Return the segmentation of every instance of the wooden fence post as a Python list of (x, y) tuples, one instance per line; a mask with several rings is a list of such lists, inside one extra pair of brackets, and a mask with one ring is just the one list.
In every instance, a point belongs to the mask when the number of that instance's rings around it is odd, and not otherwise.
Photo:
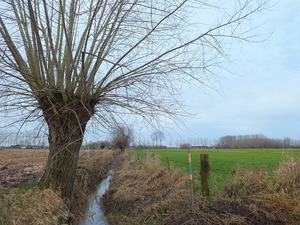
[(169, 157), (167, 157), (168, 170), (170, 171), (170, 164)]
[(207, 154), (200, 154), (200, 164), (201, 172), (200, 171), (201, 178), (201, 191), (207, 196), (209, 196), (209, 184), (208, 186), (209, 174), (210, 169), (209, 160), (209, 155)]

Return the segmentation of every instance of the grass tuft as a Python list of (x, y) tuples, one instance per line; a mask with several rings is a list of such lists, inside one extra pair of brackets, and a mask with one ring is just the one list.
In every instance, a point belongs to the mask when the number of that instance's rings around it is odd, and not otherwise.
[(57, 221), (63, 218), (67, 218), (68, 214), (64, 202), (57, 194), (50, 190), (41, 190), (37, 188), (32, 188), (25, 192), (26, 193), (21, 194), (15, 191), (9, 191), (5, 194), (1, 196), (0, 209), (0, 224), (42, 224), (57, 224)]
[(300, 192), (300, 159), (296, 160), (292, 158), (289, 159), (284, 161), (280, 162), (277, 169), (273, 174), (273, 178), (271, 187), (270, 187), (272, 191), (283, 192), (290, 194), (299, 194)]
[(247, 170), (241, 171), (235, 176), (230, 179), (223, 190), (228, 196), (233, 197), (245, 198), (257, 203), (262, 206), (257, 210), (253, 210), (264, 214), (265, 217), (272, 220), (276, 220), (285, 221), (289, 224), (295, 224), (290, 221), (300, 221), (300, 179), (300, 159), (289, 158), (289, 159), (280, 162), (276, 170), (271, 174), (267, 172), (264, 168), (257, 170)]
[(257, 194), (265, 190), (268, 186), (268, 172), (266, 168), (262, 167), (258, 169), (254, 169), (242, 170), (238, 169), (237, 171), (232, 177), (226, 184), (224, 188), (225, 193), (230, 197), (238, 196), (239, 197), (243, 197)]

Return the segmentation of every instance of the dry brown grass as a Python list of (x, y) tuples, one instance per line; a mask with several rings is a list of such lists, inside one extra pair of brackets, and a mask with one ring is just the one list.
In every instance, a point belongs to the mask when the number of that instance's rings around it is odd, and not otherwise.
[(300, 193), (300, 159), (296, 160), (292, 158), (289, 159), (284, 161), (280, 161), (278, 168), (273, 174), (273, 179), (270, 188), (272, 192), (283, 192), (289, 194), (296, 194), (296, 195)]
[(266, 169), (262, 168), (257, 170), (245, 170), (240, 172), (230, 180), (223, 189), (228, 196), (246, 199), (262, 206), (263, 206), (254, 211), (262, 213), (269, 219), (284, 221), (284, 224), (296, 224), (300, 223), (300, 159), (296, 160), (296, 159), (291, 158), (280, 162), (277, 169), (271, 174), (268, 173)]
[(48, 154), (48, 150), (44, 149), (5, 149), (1, 151), (0, 152), (0, 166), (7, 165), (5, 166), (16, 165), (30, 165), (43, 162), (47, 159)]
[(241, 197), (246, 196), (268, 194), (274, 194), (283, 193), (291, 196), (300, 194), (300, 159), (296, 160), (292, 158), (280, 162), (276, 170), (271, 174), (263, 167), (259, 169), (255, 170), (251, 169), (245, 170), (240, 171), (229, 180), (224, 189), (228, 195), (233, 195)]
[(14, 224), (18, 225), (33, 224), (41, 225), (48, 224), (56, 224), (60, 219), (67, 218), (68, 214), (65, 208), (63, 200), (58, 197), (55, 193), (50, 190), (42, 190), (34, 188), (27, 191), (23, 194), (19, 194), (15, 192), (9, 192), (2, 196), (0, 203), (1, 207), (0, 214), (0, 224)]
[(133, 159), (125, 164), (115, 175), (111, 183), (111, 187), (108, 192), (104, 195), (103, 201), (110, 224), (152, 224), (158, 221), (162, 215), (167, 215), (170, 210), (173, 203), (179, 201), (188, 197), (188, 190), (184, 187), (186, 183), (186, 177), (182, 177), (182, 170), (171, 167), (170, 171), (167, 167), (163, 166), (160, 160), (157, 156), (146, 156), (143, 163), (141, 164)]
[(266, 190), (268, 186), (268, 179), (269, 175), (267, 169), (263, 167), (259, 169), (237, 170), (237, 171), (236, 175), (235, 173), (226, 185), (225, 185), (224, 189), (227, 194), (231, 197), (236, 196), (242, 197), (256, 194)]
[(160, 224), (165, 225), (182, 224), (203, 224), (214, 225), (218, 224), (231, 225), (247, 225), (251, 224), (255, 225), (300, 224), (299, 171), (300, 160), (289, 160), (280, 163), (277, 170), (273, 174), (269, 174), (265, 168), (261, 168), (257, 170), (242, 170), (230, 179), (224, 188), (217, 194), (209, 198), (205, 198), (201, 193), (196, 193), (196, 201), (194, 209), (192, 209), (187, 186), (188, 178), (182, 175), (182, 172), (172, 167), (169, 169), (161, 164), (159, 158), (147, 156), (142, 164), (132, 159), (131, 161), (124, 164), (123, 168), (117, 172), (112, 182), (111, 187), (104, 197), (104, 204), (110, 224)]

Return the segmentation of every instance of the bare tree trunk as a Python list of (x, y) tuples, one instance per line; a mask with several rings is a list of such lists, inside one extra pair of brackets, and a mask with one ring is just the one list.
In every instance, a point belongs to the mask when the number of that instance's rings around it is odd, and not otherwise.
[(40, 181), (39, 186), (43, 188), (50, 188), (59, 191), (62, 197), (70, 199), (72, 194), (72, 189), (76, 175), (76, 170), (78, 159), (79, 152), (82, 141), (83, 135), (76, 131), (72, 131), (72, 135), (68, 129), (68, 127), (65, 123), (60, 126), (56, 126), (49, 129), (50, 133), (49, 138), (50, 147), (49, 145), (49, 154), (47, 163), (46, 168), (42, 177)]
[(59, 99), (49, 100), (49, 97), (45, 97), (40, 101), (44, 114), (44, 116), (49, 128), (49, 154), (46, 168), (39, 184), (40, 188), (50, 188), (59, 192), (62, 198), (71, 199), (72, 195), (75, 178), (79, 152), (83, 141), (84, 132), (87, 124), (93, 113), (95, 103), (84, 104), (80, 101), (76, 100), (68, 100), (66, 105), (56, 101)]

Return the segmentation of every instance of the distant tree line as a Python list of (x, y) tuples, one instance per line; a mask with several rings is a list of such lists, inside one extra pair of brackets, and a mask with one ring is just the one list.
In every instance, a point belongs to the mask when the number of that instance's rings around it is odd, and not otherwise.
[(140, 144), (142, 143), (138, 144), (134, 143), (131, 145), (131, 149), (137, 150), (150, 149), (168, 149), (168, 146), (164, 145), (158, 145), (144, 144)]
[[(280, 139), (268, 138), (262, 134), (240, 135), (227, 135), (214, 140), (213, 142), (205, 138), (188, 139), (179, 141), (179, 139), (174, 146), (172, 142), (167, 146), (162, 144), (162, 142), (165, 138), (165, 134), (159, 130), (152, 133), (149, 140), (144, 142), (134, 142), (134, 137), (133, 130), (125, 126), (119, 125), (111, 130), (111, 137), (107, 140), (99, 140), (83, 144), (81, 149), (116, 149), (118, 148), (122, 151), (127, 148), (136, 149), (161, 149), (176, 148), (185, 149), (189, 148), (204, 149), (209, 149), (213, 148), (224, 149), (253, 148), (255, 149), (264, 148), (300, 148), (300, 139), (297, 140), (286, 137)], [(35, 148), (49, 148), (45, 144), (47, 139), (47, 135), (40, 135), (28, 132), (26, 134), (22, 133), (13, 133), (5, 132), (0, 130), (0, 147), (15, 149), (19, 149), (24, 148), (28, 149)]]
[(224, 149), (228, 149), (247, 148), (300, 148), (300, 140), (293, 140), (290, 138), (286, 137), (282, 139), (271, 139), (261, 134), (253, 134), (251, 135), (239, 135), (235, 136), (229, 135), (219, 138), (219, 141), (215, 147), (217, 148)]

